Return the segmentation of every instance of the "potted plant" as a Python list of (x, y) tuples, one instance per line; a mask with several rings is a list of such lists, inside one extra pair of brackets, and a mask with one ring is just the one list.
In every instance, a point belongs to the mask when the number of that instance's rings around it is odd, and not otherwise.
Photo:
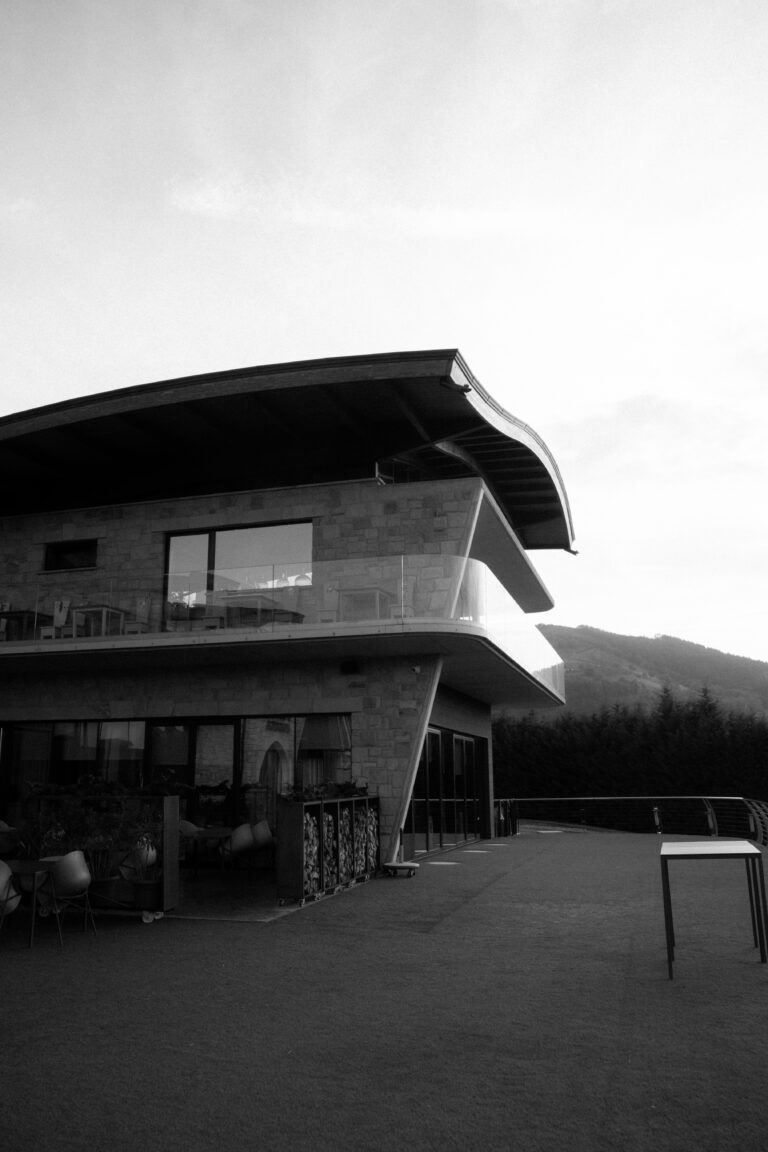
[(120, 870), (124, 877), (132, 882), (134, 893), (134, 906), (142, 910), (144, 919), (148, 920), (162, 914), (162, 888), (160, 880), (160, 870), (159, 852), (162, 841), (162, 823), (151, 810), (149, 806), (145, 806), (132, 822), (130, 833), (130, 842), (131, 846)]

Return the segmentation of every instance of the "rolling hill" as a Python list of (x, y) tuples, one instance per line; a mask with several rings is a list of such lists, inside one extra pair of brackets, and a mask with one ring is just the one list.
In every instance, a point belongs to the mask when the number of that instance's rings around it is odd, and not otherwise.
[[(683, 701), (697, 697), (705, 686), (724, 711), (746, 712), (768, 717), (768, 662), (730, 655), (708, 647), (669, 636), (639, 637), (611, 633), (587, 626), (571, 627), (539, 624), (540, 630), (562, 658), (566, 668), (566, 710), (573, 713), (592, 713), (613, 705), (653, 707), (666, 684), (677, 699)], [(562, 715), (564, 710), (559, 708), (552, 715)]]

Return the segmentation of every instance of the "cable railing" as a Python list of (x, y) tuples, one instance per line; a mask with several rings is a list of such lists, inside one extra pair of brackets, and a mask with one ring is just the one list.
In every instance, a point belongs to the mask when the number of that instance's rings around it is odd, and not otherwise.
[(540, 822), (607, 830), (747, 839), (768, 847), (768, 802), (736, 796), (658, 796), (543, 797), (507, 798), (496, 799), (494, 807), (495, 836), (517, 835), (521, 822)]

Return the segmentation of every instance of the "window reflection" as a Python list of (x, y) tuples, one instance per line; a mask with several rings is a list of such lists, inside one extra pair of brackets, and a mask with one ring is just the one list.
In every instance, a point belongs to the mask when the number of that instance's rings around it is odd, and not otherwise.
[(120, 784), (129, 788), (138, 787), (141, 783), (141, 773), (144, 751), (145, 723), (140, 721), (101, 722), (99, 733), (98, 756), (101, 777), (107, 782)]
[(273, 831), (276, 827), (277, 796), (288, 791), (294, 786), (295, 772), (295, 721), (292, 716), (245, 719), (243, 734), (241, 818), (255, 824), (266, 819)]
[(149, 784), (159, 786), (166, 786), (171, 784), (188, 783), (190, 772), (189, 762), (191, 731), (191, 725), (187, 724), (171, 725), (157, 724), (152, 726), (149, 761)]
[(190, 719), (180, 723), (133, 720), (105, 721), (73, 721), (6, 725), (5, 785), (9, 799), (20, 799), (31, 783), (65, 785), (88, 782), (120, 785), (128, 789), (147, 786), (161, 792), (171, 791), (180, 794), (182, 815), (200, 824), (266, 821), (275, 829), (278, 796), (299, 789), (348, 784), (352, 779), (351, 717), (347, 714), (323, 714), (270, 716), (212, 721)]
[[(225, 623), (231, 610), (239, 616), (232, 623), (240, 623), (239, 614), (264, 614), (267, 606), (264, 595), (276, 596), (277, 590), (309, 585), (312, 581), (312, 523), (295, 523), (218, 530), (204, 533), (172, 536), (169, 542), (167, 584), (168, 616), (169, 621), (202, 619), (219, 613)], [(269, 602), (273, 611), (281, 607), (279, 598)]]
[(324, 714), (297, 718), (297, 786), (304, 788), (316, 787), (325, 783), (339, 784), (351, 779), (351, 729), (349, 716), (342, 714)]

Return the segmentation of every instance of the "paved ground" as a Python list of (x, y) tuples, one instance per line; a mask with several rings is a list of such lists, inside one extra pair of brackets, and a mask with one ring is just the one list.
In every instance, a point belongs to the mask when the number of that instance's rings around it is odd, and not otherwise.
[(765, 1071), (768, 1066), (768, 972), (753, 947), (741, 862), (687, 862), (672, 873), (678, 945), (675, 981), (667, 978), (656, 836), (529, 829), (514, 839), (480, 844), (424, 863), (415, 879), (382, 879), (266, 923), (168, 918), (145, 926), (135, 919), (101, 919), (96, 940), (69, 926), (61, 952), (51, 922), (42, 923), (38, 947), (27, 951), (21, 915), (8, 922), (0, 946), (2, 993), (0, 1060), (3, 1147), (32, 1152), (127, 1152), (288, 1149), (303, 1152), (538, 1150), (685, 1152), (762, 1151), (768, 1143)]

